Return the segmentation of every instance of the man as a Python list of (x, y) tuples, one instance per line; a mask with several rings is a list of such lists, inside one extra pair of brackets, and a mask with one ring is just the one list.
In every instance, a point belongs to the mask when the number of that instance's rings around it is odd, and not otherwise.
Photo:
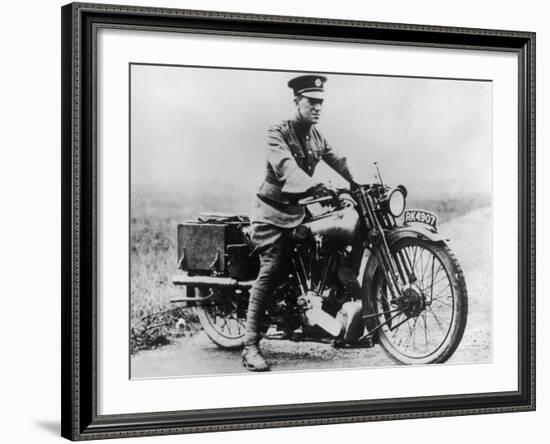
[[(345, 157), (341, 157), (327, 142), (315, 127), (319, 120), (324, 98), (324, 85), (327, 79), (320, 75), (303, 75), (290, 80), (287, 85), (294, 91), (295, 116), (290, 120), (286, 120), (271, 127), (268, 131), (267, 165), (265, 178), (259, 189), (254, 201), (252, 216), (252, 240), (260, 255), (260, 271), (251, 291), (248, 310), (244, 350), (242, 354), (243, 366), (252, 371), (265, 371), (270, 369), (259, 349), (259, 324), (266, 299), (270, 297), (279, 276), (285, 256), (285, 249), (290, 232), (304, 220), (305, 214), (304, 208), (297, 204), (297, 200), (306, 195), (320, 196), (332, 194), (330, 189), (312, 178), (317, 163), (322, 159), (345, 179), (354, 185), (352, 177), (348, 169)], [(356, 293), (361, 290), (354, 274), (350, 277), (349, 269), (343, 268), (338, 275), (350, 283), (348, 290)]]

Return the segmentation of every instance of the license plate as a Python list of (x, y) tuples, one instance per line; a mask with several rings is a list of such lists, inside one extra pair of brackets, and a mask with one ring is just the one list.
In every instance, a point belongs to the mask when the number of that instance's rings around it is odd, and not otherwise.
[(404, 224), (413, 223), (420, 223), (428, 225), (435, 230), (437, 226), (437, 216), (434, 214), (424, 210), (406, 210), (404, 214)]

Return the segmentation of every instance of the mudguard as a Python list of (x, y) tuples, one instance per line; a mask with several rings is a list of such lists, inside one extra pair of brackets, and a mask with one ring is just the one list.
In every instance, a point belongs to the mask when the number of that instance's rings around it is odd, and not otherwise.
[(411, 226), (405, 225), (393, 230), (385, 235), (389, 245), (391, 245), (396, 241), (400, 239), (408, 237), (417, 238), (423, 238), (430, 241), (435, 242), (445, 242), (449, 240), (440, 234), (431, 230), (425, 228), (421, 226)]
[[(441, 242), (446, 243), (449, 239), (437, 233), (422, 227), (410, 226), (402, 226), (386, 234), (386, 238), (389, 246), (393, 245), (397, 241), (404, 238), (422, 238), (436, 243)], [(360, 276), (362, 276), (362, 282), (365, 283), (365, 279), (369, 279), (372, 281), (376, 268), (378, 265), (378, 259), (375, 254), (365, 254), (362, 260)]]
[[(363, 256), (364, 262), (361, 267), (362, 272), (361, 279), (363, 291), (362, 303), (363, 311), (363, 316), (367, 329), (370, 330), (375, 327), (374, 319), (369, 319), (369, 315), (375, 314), (371, 303), (373, 290), (372, 286), (377, 269), (380, 264), (378, 256), (374, 253)], [(409, 226), (405, 225), (385, 234), (389, 247), (399, 240), (406, 238), (421, 238), (436, 243), (444, 243), (449, 240), (438, 233), (432, 231), (420, 226)]]

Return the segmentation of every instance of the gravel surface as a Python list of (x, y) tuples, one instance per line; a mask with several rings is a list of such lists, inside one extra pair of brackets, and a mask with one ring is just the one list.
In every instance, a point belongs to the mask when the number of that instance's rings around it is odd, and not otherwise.
[[(468, 321), (463, 339), (457, 350), (448, 363), (469, 363), (490, 362), (492, 358), (491, 345), (492, 318), (491, 215), (490, 206), (454, 219), (440, 226), (439, 232), (451, 239), (450, 246), (464, 270), (469, 298)], [(208, 339), (203, 331), (193, 336), (177, 338), (172, 344), (153, 350), (145, 350), (131, 357), (131, 378), (169, 377), (214, 374), (243, 373), (239, 351), (230, 351), (219, 348)], [(331, 344), (312, 342), (293, 342), (286, 340), (264, 340), (261, 345), (265, 356), (272, 366), (272, 370), (277, 371), (367, 367), (395, 365), (378, 345), (369, 349), (334, 349)]]

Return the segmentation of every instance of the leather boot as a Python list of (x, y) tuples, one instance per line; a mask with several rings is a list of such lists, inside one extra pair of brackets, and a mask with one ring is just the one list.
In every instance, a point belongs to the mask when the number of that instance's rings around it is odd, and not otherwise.
[(256, 284), (252, 289), (247, 312), (246, 332), (244, 340), (244, 349), (242, 353), (242, 364), (247, 370), (254, 371), (268, 371), (269, 367), (262, 355), (259, 348), (260, 335), (259, 331), (260, 327), (260, 321), (262, 317), (263, 297), (263, 293), (255, 288)]
[(242, 361), (243, 365), (247, 370), (260, 372), (263, 371), (269, 371), (269, 366), (263, 357), (260, 351), (259, 347), (257, 343), (249, 345), (245, 345), (244, 349), (242, 353)]

